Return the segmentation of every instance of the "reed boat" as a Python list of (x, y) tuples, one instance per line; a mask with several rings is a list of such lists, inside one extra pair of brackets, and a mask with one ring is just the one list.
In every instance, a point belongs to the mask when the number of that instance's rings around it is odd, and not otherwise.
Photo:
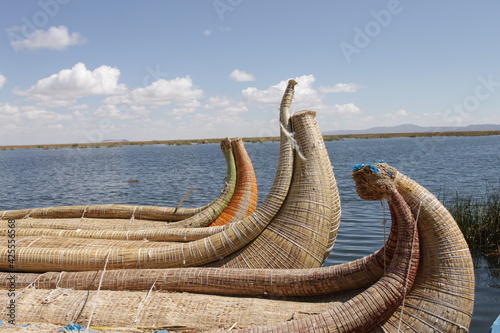
[[(143, 239), (165, 240), (172, 230), (162, 228), (158, 229), (119, 231), (85, 231), (68, 238), (49, 236), (17, 236), (16, 271), (39, 272), (59, 270), (68, 271), (132, 268), (154, 268), (196, 266), (214, 263), (214, 265), (282, 268), (291, 267), (314, 267), (322, 264), (335, 240), (340, 216), (340, 203), (331, 165), (313, 112), (303, 112), (292, 116), (296, 138), (291, 135), (289, 110), (296, 82), (290, 81), (284, 96), (280, 109), (282, 139), (276, 180), (265, 202), (250, 216), (221, 228), (219, 232), (200, 239), (185, 243), (144, 242)], [(293, 157), (293, 147), (304, 145), (309, 141), (313, 142), (303, 160)], [(80, 238), (89, 235), (110, 234), (119, 239)], [(255, 254), (266, 249), (273, 260)], [(176, 231), (186, 233), (192, 232), (187, 227)], [(296, 181), (294, 187), (289, 187), (292, 175)], [(264, 266), (266, 259), (269, 266)]]
[[(245, 225), (247, 218), (230, 224), (220, 233), (195, 241), (179, 244), (166, 244), (162, 242), (153, 242), (72, 238), (17, 236), (16, 271), (46, 271), (61, 270), (68, 271), (127, 268), (151, 268), (185, 266), (193, 266), (199, 263), (207, 264), (215, 261), (215, 265), (283, 268), (294, 267), (317, 267), (321, 265), (329, 253), (338, 229), (340, 203), (330, 162), (320, 135), (317, 135), (318, 140), (314, 140), (316, 148), (310, 147), (305, 155), (306, 160), (297, 161), (293, 170), (295, 182), (275, 216), (257, 233), (246, 244), (242, 242), (241, 231), (246, 232)], [(292, 121), (297, 134), (301, 134), (306, 129), (314, 128), (315, 133), (320, 133), (313, 111), (294, 114)], [(296, 144), (302, 145), (304, 138), (311, 138), (309, 134), (295, 137)], [(224, 256), (225, 251), (232, 250), (228, 245), (232, 245), (235, 250)], [(266, 246), (267, 252), (258, 256), (259, 248), (265, 250)], [(163, 230), (148, 230), (149, 234)], [(244, 245), (236, 249), (237, 241)], [(272, 260), (267, 259), (267, 254), (271, 255)], [(310, 191), (312, 185), (317, 191)], [(260, 206), (253, 215), (260, 211)], [(264, 266), (265, 260), (270, 263)], [(221, 249), (214, 248), (218, 245)], [(33, 256), (35, 252), (38, 257)]]
[[(147, 220), (160, 221), (183, 221), (169, 224), (172, 227), (180, 227), (187, 226), (191, 227), (206, 226), (215, 223), (222, 225), (224, 221), (229, 221), (233, 218), (241, 218), (242, 215), (246, 216), (254, 210), (257, 203), (257, 189), (255, 175), (251, 162), (240, 138), (232, 139), (224, 139), (221, 143), (221, 149), (225, 158), (227, 169), (224, 188), (218, 198), (209, 204), (196, 208), (178, 208), (184, 199), (175, 207), (140, 206), (111, 204), (107, 205), (67, 206), (27, 209), (4, 211), (0, 211), (0, 220), (16, 219), (21, 221), (29, 219), (29, 225), (39, 228), (46, 226), (50, 228), (72, 227), (80, 229), (87, 224), (102, 225), (109, 229), (109, 223), (116, 225), (122, 225), (130, 221), (145, 220), (147, 226)], [(143, 225), (142, 221), (134, 225)], [(228, 205), (235, 194), (235, 199)]]
[[(63, 322), (77, 322), (83, 325), (91, 321), (92, 325), (116, 327), (180, 327), (187, 331), (206, 331), (236, 329), (247, 332), (423, 332), (431, 330), (445, 332), (466, 332), (470, 323), (474, 296), (474, 278), (472, 262), (466, 243), (453, 218), (440, 202), (427, 190), (395, 169), (384, 164), (357, 166), (353, 174), (360, 196), (369, 200), (378, 200), (384, 197), (390, 204), (392, 222), (391, 233), (384, 248), (365, 258), (337, 266), (311, 269), (261, 269), (193, 268), (162, 270), (131, 270), (94, 272), (93, 281), (89, 285), (91, 272), (53, 273), (39, 275), (17, 274), (17, 282), (31, 275), (31, 288), (23, 289), (18, 299), (19, 306), (30, 310), (23, 311), (23, 321), (52, 323)], [(155, 280), (149, 279), (148, 292), (104, 290), (102, 286), (116, 281), (116, 285), (148, 278), (150, 273), (156, 274)], [(78, 274), (88, 275), (82, 289), (89, 289), (98, 282), (102, 289), (95, 291), (67, 289), (78, 288)], [(151, 291), (156, 288), (189, 292), (179, 293)], [(54, 287), (54, 283), (61, 288), (48, 290), (34, 288)]]
[[(132, 218), (111, 219), (103, 217), (110, 213), (106, 208), (100, 218), (90, 218), (86, 217), (76, 218), (33, 218), (29, 216), (22, 219), (16, 219), (16, 225), (19, 236), (33, 236), (40, 235), (66, 237), (105, 238), (116, 239), (117, 235), (116, 231), (140, 230), (170, 228), (200, 227), (221, 225), (244, 218), (255, 210), (258, 197), (257, 183), (253, 166), (241, 138), (230, 139), (224, 139), (220, 146), (225, 153), (228, 169), (227, 179), (231, 180), (226, 186), (219, 198), (193, 216), (187, 217), (183, 220), (169, 223), (140, 219), (147, 215), (132, 213)], [(39, 216), (45, 210), (44, 216), (53, 216), (59, 211), (66, 211), (66, 207), (54, 207), (34, 210), (9, 211), (8, 217), (32, 212)], [(8, 220), (0, 220), (0, 235), (7, 232)], [(95, 210), (103, 206), (88, 206), (95, 216)], [(177, 241), (188, 240), (170, 237), (169, 241)], [(153, 208), (148, 206), (138, 206), (140, 212), (144, 207)], [(69, 208), (79, 211), (80, 208), (73, 206)], [(121, 239), (131, 238), (126, 233)], [(189, 240), (200, 239), (201, 235), (196, 238), (191, 237)], [(131, 208), (132, 206), (119, 205), (123, 207)], [(234, 181), (236, 186), (233, 193)], [(117, 205), (104, 205), (108, 207)], [(144, 235), (141, 239), (148, 238)], [(216, 233), (214, 229), (211, 234)], [(234, 156), (235, 163), (232, 162)]]

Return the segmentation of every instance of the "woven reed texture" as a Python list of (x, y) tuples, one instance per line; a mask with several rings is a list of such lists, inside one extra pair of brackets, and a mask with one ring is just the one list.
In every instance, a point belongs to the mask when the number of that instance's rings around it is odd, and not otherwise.
[[(72, 238), (44, 237), (44, 239), (33, 239), (33, 243), (45, 243), (44, 247), (28, 246), (17, 246), (15, 268), (10, 268), (7, 259), (7, 246), (0, 248), (0, 269), (32, 272), (59, 271), (63, 270), (70, 271), (129, 268), (158, 268), (196, 266), (204, 265), (221, 259), (235, 252), (255, 239), (268, 225), (283, 203), (290, 185), (293, 168), (293, 151), (291, 139), (284, 133), (290, 131), (289, 110), (296, 82), (291, 81), (286, 90), (280, 108), (281, 138), (278, 165), (275, 179), (268, 195), (262, 204), (254, 213), (242, 220), (230, 224), (222, 231), (209, 237), (183, 244), (169, 244), (159, 247), (154, 247), (151, 242), (139, 248), (130, 241), (85, 239), (83, 244), (80, 239)], [(29, 236), (24, 239), (20, 236), (18, 243), (29, 240)]]
[[(407, 201), (418, 203), (419, 214), (414, 213), (418, 218), (419, 228), (426, 230), (420, 232), (422, 257), (414, 286), (400, 308), (378, 328), (372, 331), (397, 331), (400, 322), (405, 324), (401, 328), (406, 331), (412, 329), (414, 323), (408, 323), (406, 317), (422, 323), (421, 315), (425, 314), (433, 319), (423, 324), (424, 329), (415, 328), (414, 331), (428, 331), (436, 323), (440, 324), (439, 329), (444, 332), (466, 331), (471, 320), (458, 322), (462, 312), (471, 312), (472, 298), (464, 298), (461, 290), (443, 290), (450, 284), (460, 284), (463, 279), (451, 276), (449, 281), (430, 279), (422, 273), (431, 270), (445, 276), (449, 274), (449, 264), (456, 261), (456, 253), (447, 251), (451, 244), (460, 244), (463, 236), (454, 232), (446, 236), (446, 241), (433, 241), (437, 233), (456, 229), (456, 224), (437, 199), (415, 182), (391, 169), (391, 175), (397, 175), (398, 189)], [(102, 296), (107, 302), (111, 299), (119, 303), (116, 293), (123, 297), (127, 300), (134, 296), (137, 300), (134, 314), (143, 311), (149, 314), (160, 308), (166, 311), (176, 324), (185, 323), (190, 327), (199, 322), (200, 327), (207, 329), (222, 327), (228, 328), (237, 322), (237, 328), (259, 324), (263, 325), (288, 320), (326, 311), (343, 299), (349, 299), (349, 294), (343, 292), (336, 296), (330, 295), (321, 299), (315, 298), (313, 302), (307, 302), (307, 297), (297, 304), (292, 300), (269, 300), (250, 298), (238, 298), (185, 294), (143, 293), (105, 292), (101, 290)], [(441, 303), (438, 310), (429, 304), (434, 298), (422, 292), (421, 283), (426, 285), (426, 289), (439, 290), (446, 294), (446, 304)], [(26, 289), (23, 293), (28, 292), (27, 300), (32, 297), (44, 299), (48, 292), (42, 291), (39, 295), (31, 289)], [(156, 301), (150, 311), (140, 300), (148, 300), (153, 297), (163, 298)], [(203, 310), (191, 317), (192, 309), (197, 309), (196, 305), (204, 304)], [(439, 257), (439, 260), (430, 262), (424, 258)], [(417, 302), (418, 307), (408, 306), (409, 302)], [(114, 324), (121, 318), (109, 318)], [(473, 288), (468, 288), (468, 294), (473, 296)], [(307, 323), (305, 326), (297, 326), (302, 330), (308, 329)], [(81, 297), (92, 295), (82, 292)], [(174, 301), (177, 297), (181, 299), (178, 304)], [(59, 312), (66, 313), (66, 307), (62, 306), (64, 310)], [(308, 320), (312, 324), (319, 324), (315, 321)], [(394, 216), (392, 206), (391, 204), (391, 216)], [(254, 270), (240, 270), (246, 273)], [(457, 300), (463, 305), (457, 307)], [(430, 237), (425, 243), (421, 240)], [(165, 302), (170, 307), (165, 309)], [(71, 296), (77, 292), (72, 290)], [(187, 304), (194, 308), (186, 308)], [(400, 309), (404, 310), (401, 317)], [(459, 256), (458, 260), (464, 260)], [(221, 316), (213, 318), (217, 314)], [(203, 280), (203, 276), (198, 277)]]
[[(95, 290), (99, 287), (103, 290), (148, 290), (152, 288), (156, 290), (185, 291), (226, 295), (269, 296), (311, 296), (326, 295), (335, 292), (344, 292), (367, 287), (381, 278), (392, 259), (396, 247), (398, 228), (397, 219), (392, 217), (391, 230), (385, 245), (381, 249), (366, 257), (340, 265), (309, 269), (247, 269), (191, 268), (169, 269), (141, 269), (71, 272), (50, 272), (41, 274), (33, 273), (16, 273), (16, 285), (20, 288), (31, 287), (43, 289), (68, 288), (87, 290)], [(0, 288), (9, 288), (11, 273), (0, 273)], [(391, 217), (394, 210), (391, 206)]]
[[(90, 219), (86, 218), (74, 219), (37, 219), (29, 218), (16, 221), (17, 236), (35, 236), (39, 235), (50, 236), (107, 239), (141, 240), (145, 239), (156, 241), (191, 241), (212, 235), (224, 229), (214, 227), (210, 230), (187, 229), (175, 223), (169, 224), (149, 220), (125, 219)], [(217, 219), (217, 224), (222, 225), (236, 219), (241, 219), (255, 211), (257, 200), (257, 184), (253, 166), (241, 139), (237, 138), (231, 141), (232, 148), (236, 163), (237, 176), (236, 181), (236, 188), (229, 202)], [(0, 235), (8, 235), (7, 220), (0, 220)], [(200, 216), (205, 213), (200, 213), (189, 219), (189, 221), (195, 218), (201, 221)], [(233, 166), (229, 165), (228, 170), (228, 176), (232, 173)], [(137, 232), (128, 232), (131, 230), (137, 230)], [(186, 224), (187, 220), (181, 223)], [(178, 229), (172, 227), (176, 225)]]
[[(176, 228), (190, 228), (207, 226), (215, 220), (226, 208), (235, 190), (237, 173), (235, 159), (233, 154), (231, 140), (225, 139), (220, 143), (227, 163), (227, 170), (226, 185), (224, 190), (220, 196), (203, 210), (192, 216), (181, 221), (165, 223), (159, 228), (144, 228), (140, 229), (135, 227), (131, 230), (118, 230), (124, 223), (120, 223), (118, 228), (115, 228), (115, 220), (109, 221), (104, 219), (98, 224), (105, 227), (107, 223), (108, 228), (104, 230), (87, 230), (79, 223), (74, 226), (79, 228), (75, 230), (52, 230), (45, 228), (32, 228), (28, 230), (19, 230), (18, 236), (27, 235), (37, 235), (84, 238), (109, 239), (136, 240), (175, 241), (181, 241), (192, 240), (201, 238), (200, 235), (213, 235), (215, 231), (193, 232), (194, 237), (179, 237), (179, 234), (183, 236), (188, 236), (188, 232), (184, 230), (179, 233), (178, 231), (171, 232), (169, 229)], [(44, 225), (53, 225), (57, 226), (58, 220), (51, 219), (44, 223)], [(0, 234), (7, 233), (9, 229), (2, 229)], [(244, 148), (239, 148), (239, 152), (244, 151)], [(141, 222), (134, 224), (141, 226)], [(67, 221), (65, 221), (64, 226), (67, 226)]]
[[(204, 227), (209, 225), (224, 211), (231, 199), (236, 187), (236, 182), (237, 174), (235, 158), (233, 152), (231, 140), (227, 138), (221, 141), (221, 148), (225, 158), (227, 169), (227, 173), (225, 181), (225, 187), (220, 196), (204, 209), (198, 213), (191, 217), (175, 222), (168, 223), (167, 228), (192, 227)], [(137, 231), (138, 235), (136, 239), (140, 239), (141, 236), (139, 231)]]
[(185, 220), (191, 217), (194, 224), (210, 224), (214, 219), (207, 222), (196, 220), (195, 215), (199, 218), (211, 213), (219, 215), (229, 201), (234, 191), (236, 182), (236, 167), (232, 150), (231, 140), (227, 138), (222, 140), (220, 146), (227, 164), (227, 172), (225, 186), (221, 194), (217, 199), (210, 203), (201, 207), (193, 208), (163, 207), (113, 204), (80, 206), (64, 206), (0, 211), (0, 220), (14, 219), (18, 220), (30, 218), (56, 219), (63, 218), (85, 218), (122, 219), (136, 219), (168, 221), (176, 221)]
[(14, 219), (18, 220), (26, 218), (79, 218), (83, 217), (92, 218), (109, 218), (128, 219), (132, 218), (149, 220), (168, 221), (175, 221), (184, 219), (192, 216), (204, 209), (207, 205), (196, 208), (182, 208), (151, 206), (136, 206), (116, 204), (107, 204), (103, 205), (71, 206), (65, 206), (41, 208), (35, 208), (15, 210), (10, 210), (0, 211), (0, 220)]
[[(339, 198), (330, 161), (313, 111), (296, 113), (292, 118), (295, 130), (296, 145), (304, 150), (305, 160), (297, 157), (293, 177), (294, 181), (290, 189), (289, 195), (285, 201), (279, 213), (259, 236), (232, 261), (238, 260), (253, 267), (276, 267), (278, 263), (275, 258), (282, 259), (280, 268), (299, 267), (317, 267), (321, 265), (325, 256), (325, 252), (329, 252), (331, 241), (331, 230), (337, 231), (340, 212)], [(133, 288), (144, 286), (147, 276), (151, 285), (151, 278), (160, 277), (161, 272), (151, 270), (146, 272), (131, 271), (120, 273), (114, 276), (120, 276), (120, 284)], [(370, 271), (380, 267), (380, 259), (378, 255), (374, 259), (374, 264)], [(36, 246), (44, 239), (29, 239)], [(362, 266), (366, 269), (371, 265), (369, 260), (365, 260)], [(186, 279), (188, 287), (196, 286), (193, 281)], [(260, 250), (269, 257), (256, 256)], [(348, 268), (354, 277), (354, 266)], [(195, 280), (201, 276), (205, 277), (205, 273), (199, 273)], [(175, 281), (170, 274), (168, 280), (168, 282)], [(245, 291), (245, 283), (238, 288)], [(92, 278), (96, 275), (92, 273), (85, 278)], [(299, 274), (308, 281), (311, 277), (305, 278), (305, 274)], [(107, 283), (105, 288), (114, 288)], [(263, 285), (255, 284), (261, 288), (267, 288)], [(143, 281), (136, 281), (139, 275)], [(81, 242), (83, 247), (90, 244)], [(317, 275), (325, 275), (328, 273), (321, 272)], [(233, 275), (229, 275), (229, 280), (234, 279)], [(355, 281), (354, 288), (360, 287)], [(257, 247), (253, 245), (260, 240)], [(285, 276), (280, 278), (284, 280), (289, 276)], [(216, 273), (215, 279), (221, 276)], [(365, 271), (363, 277), (368, 276)], [(180, 282), (173, 285), (180, 286)], [(269, 229), (273, 230), (266, 235)], [(331, 276), (327, 281), (332, 281)], [(44, 275), (44, 281), (48, 276)], [(316, 285), (315, 289), (320, 290)]]
[(234, 254), (223, 263), (223, 267), (239, 268), (308, 268), (321, 266), (330, 252), (337, 234), (340, 220), (340, 201), (331, 163), (315, 115), (314, 111), (303, 111), (294, 114), (291, 118), (294, 140), (296, 149), (294, 163), (293, 180), (288, 195), (279, 212), (265, 230), (251, 243), (240, 251)]
[(451, 214), (433, 194), (413, 180), (385, 164), (376, 164), (382, 172), (390, 172), (396, 184), (397, 188), (411, 208), (414, 215), (418, 217), (418, 223), (421, 236), (421, 247), (427, 250), (422, 252), (421, 264), (414, 287), (406, 299), (405, 304), (396, 311), (393, 316), (380, 325), (378, 332), (397, 332), (401, 330), (412, 332), (426, 332), (431, 330), (445, 332), (467, 332), (471, 321), (474, 302), (474, 295), (475, 281), (473, 264), (469, 249), (463, 235)]
[[(19, 306), (32, 305), (31, 311), (23, 311), (23, 317), (19, 321), (56, 322), (77, 322), (85, 325), (92, 317), (92, 325), (115, 326), (142, 326), (184, 325), (188, 328), (211, 330), (233, 326), (244, 327), (259, 325), (272, 325), (261, 327), (255, 327), (255, 331), (298, 332), (323, 328), (326, 322), (330, 331), (351, 331), (351, 324), (361, 327), (369, 327), (374, 320), (379, 320), (402, 300), (406, 291), (411, 288), (411, 280), (414, 278), (418, 261), (418, 246), (412, 246), (413, 237), (417, 235), (413, 226), (414, 220), (409, 210), (401, 211), (403, 200), (397, 198), (397, 192), (393, 192), (390, 197), (390, 205), (397, 206), (395, 210), (398, 227), (398, 243), (395, 255), (387, 274), (365, 291), (355, 293), (352, 297), (344, 292), (336, 296), (330, 295), (322, 300), (279, 300), (252, 298), (240, 298), (187, 294), (148, 292), (125, 292), (109, 291), (89, 292), (64, 289), (56, 289), (49, 292), (30, 289), (23, 290), (18, 300)], [(273, 324), (287, 321), (292, 319), (296, 320), (275, 326)]]
[(254, 212), (257, 206), (258, 196), (257, 181), (252, 163), (241, 138), (236, 138), (231, 141), (236, 162), (237, 176), (236, 190), (234, 192), (229, 203), (222, 213), (218, 216), (216, 220), (211, 223), (210, 226), (219, 226), (231, 222), (242, 219)]
[[(80, 229), (81, 230), (107, 230), (111, 229), (116, 230), (122, 230), (155, 229), (165, 227), (165, 222), (152, 220), (126, 219), (91, 218), (50, 218), (46, 219), (36, 218), (16, 219), (16, 228), (20, 229), (37, 229), (60, 230), (68, 230), (72, 231)], [(6, 232), (3, 230), (8, 229), (8, 220), (0, 220), (0, 232)]]

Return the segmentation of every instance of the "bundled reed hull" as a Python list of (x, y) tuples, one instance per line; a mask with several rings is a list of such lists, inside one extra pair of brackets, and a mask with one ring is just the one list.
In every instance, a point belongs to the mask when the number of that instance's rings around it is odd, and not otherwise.
[[(254, 327), (250, 330), (281, 332), (303, 332), (317, 329), (342, 332), (354, 325), (362, 327), (365, 331), (376, 324), (375, 320), (379, 320), (391, 313), (410, 289), (415, 276), (418, 260), (418, 241), (414, 227), (415, 221), (404, 202), (395, 191), (389, 193), (390, 204), (396, 206), (394, 215), (398, 225), (398, 242), (392, 263), (385, 275), (363, 292), (333, 294), (325, 296), (322, 300), (312, 300), (307, 298), (280, 300), (253, 298), (240, 298), (192, 294), (102, 291), (92, 292), (58, 289), (50, 291), (26, 289), (19, 301), (31, 304), (44, 301), (47, 305), (44, 311), (27, 311), (25, 320), (34, 320), (40, 322), (69, 321), (83, 323), (90, 321), (97, 326), (158, 326), (178, 325), (197, 330), (210, 330), (233, 327)], [(244, 274), (245, 270), (238, 270)]]
[(70, 218), (90, 218), (113, 219), (123, 219), (132, 220), (137, 219), (167, 221), (173, 221), (188, 220), (182, 224), (177, 224), (178, 226), (185, 225), (199, 226), (210, 224), (223, 210), (227, 205), (235, 189), (236, 179), (236, 166), (230, 139), (224, 139), (221, 143), (221, 148), (226, 162), (227, 170), (226, 180), (224, 188), (220, 196), (212, 202), (202, 207), (194, 208), (165, 207), (115, 204), (99, 205), (73, 206), (64, 206), (0, 211), (0, 220), (16, 219), (17, 220), (33, 218), (49, 219)]
[(258, 196), (257, 182), (252, 163), (244, 146), (242, 139), (238, 138), (232, 140), (232, 145), (235, 158), (237, 173), (236, 184), (236, 188), (229, 203), (222, 213), (210, 225), (211, 227), (224, 225), (228, 223), (242, 219), (254, 212), (257, 206)]
[[(16, 220), (17, 236), (47, 236), (108, 239), (166, 241), (183, 242), (197, 240), (217, 233), (224, 230), (221, 226), (231, 221), (242, 219), (255, 211), (258, 196), (256, 179), (252, 164), (241, 139), (237, 138), (230, 141), (236, 164), (236, 187), (228, 204), (212, 223), (220, 226), (215, 228), (188, 228), (186, 226), (203, 225), (211, 221), (218, 212), (213, 206), (217, 204), (217, 200), (205, 210), (194, 216), (179, 223), (173, 223), (167, 224), (150, 220), (124, 219), (88, 218), (70, 219), (41, 219), (29, 218)], [(8, 220), (0, 220), (0, 235), (8, 235)], [(232, 164), (228, 164), (228, 176), (234, 174)], [(209, 216), (205, 213), (209, 210), (214, 213)], [(226, 188), (231, 188), (230, 183)], [(218, 206), (221, 207), (222, 200)], [(223, 193), (222, 198), (227, 194)]]
[[(169, 314), (168, 318), (158, 316), (149, 316), (147, 320), (141, 316), (136, 323), (151, 325), (163, 325), (176, 324), (198, 329), (214, 330), (219, 328), (240, 327), (255, 327), (255, 325), (265, 325), (256, 329), (260, 331), (314, 331), (320, 328), (331, 331), (345, 331), (396, 332), (401, 329), (405, 331), (425, 332), (431, 329), (437, 329), (443, 332), (463, 332), (468, 330), (473, 302), (473, 275), (463, 273), (473, 269), (469, 256), (463, 246), (463, 236), (456, 232), (456, 224), (446, 210), (435, 197), (415, 182), (399, 173), (394, 169), (389, 169), (391, 181), (396, 179), (397, 189), (404, 199), (408, 203), (418, 220), (420, 231), (420, 246), (421, 260), (413, 285), (399, 306), (386, 318), (379, 318), (380, 322), (373, 328), (364, 327), (358, 331), (351, 323), (339, 328), (325, 327), (325, 323), (332, 323), (329, 318), (335, 318), (332, 312), (340, 311), (346, 303), (360, 295), (358, 291), (344, 292), (334, 291), (332, 295), (311, 299), (305, 297), (274, 300), (254, 298), (242, 298), (189, 294), (101, 291), (103, 298), (117, 301), (114, 297), (136, 298), (134, 309), (149, 310), (154, 313), (153, 308)], [(26, 301), (33, 306), (30, 299), (41, 300), (50, 295), (51, 291), (26, 289)], [(86, 291), (69, 291), (61, 288), (60, 293), (66, 292), (71, 298), (71, 304), (78, 304), (78, 300), (88, 295)], [(123, 317), (102, 321), (114, 325)], [(102, 311), (106, 312), (106, 302), (99, 297), (98, 304), (103, 306)], [(40, 316), (31, 318), (37, 321), (53, 320), (47, 317)], [(379, 173), (389, 175), (382, 166), (378, 166)], [(358, 313), (363, 306), (357, 303), (354, 313)], [(66, 303), (55, 308), (67, 310)], [(52, 317), (61, 320), (63, 311), (59, 310), (59, 316)], [(249, 273), (240, 269), (241, 277)], [(91, 293), (91, 297), (98, 297), (97, 292)], [(129, 313), (130, 318), (140, 312)], [(284, 281), (278, 279), (273, 283), (277, 284)], [(442, 297), (439, 302), (435, 295)], [(291, 274), (294, 271), (284, 270)], [(292, 320), (283, 324), (277, 323)], [(200, 311), (200, 303), (204, 307)]]
[[(291, 139), (284, 133), (290, 131), (289, 116), (289, 109), (293, 95), (293, 88), (296, 82), (291, 81), (286, 89), (280, 110), (281, 133), (280, 153), (275, 180), (269, 194), (259, 208), (254, 213), (242, 220), (232, 223), (220, 232), (209, 237), (183, 244), (171, 244), (163, 246), (157, 246), (153, 244), (134, 244), (129, 241), (91, 240), (85, 243), (78, 239), (62, 239), (55, 237), (44, 237), (44, 239), (34, 239), (32, 245), (19, 246), (16, 254), (17, 258), (15, 268), (0, 263), (0, 268), (19, 271), (58, 271), (62, 270), (71, 271), (105, 269), (136, 268), (160, 268), (204, 265), (221, 259), (237, 251), (255, 239), (268, 225), (281, 207), (289, 189), (293, 168), (293, 149)], [(29, 238), (19, 237), (19, 244), (30, 242)], [(0, 248), (0, 257), (7, 258), (8, 253)], [(44, 246), (35, 246), (36, 241), (39, 244)]]
[(280, 210), (266, 229), (252, 242), (244, 248), (234, 254), (223, 263), (222, 267), (239, 268), (309, 268), (321, 266), (331, 250), (337, 235), (340, 219), (340, 200), (332, 167), (315, 115), (314, 111), (302, 111), (294, 114), (291, 119), (296, 149), (294, 161), (293, 181), (288, 194)]

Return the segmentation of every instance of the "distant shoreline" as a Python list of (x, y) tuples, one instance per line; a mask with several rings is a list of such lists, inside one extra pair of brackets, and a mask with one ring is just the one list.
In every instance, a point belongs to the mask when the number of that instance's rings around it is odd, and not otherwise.
[[(220, 143), (223, 138), (215, 138), (212, 139), (169, 140), (135, 141), (116, 141), (92, 143), (47, 144), (35, 145), (18, 145), (0, 146), (0, 150), (29, 149), (48, 149), (71, 148), (88, 148), (111, 147), (139, 145), (156, 145), (160, 144), (167, 145), (182, 145), (205, 144)], [(408, 137), (433, 137), (456, 136), (485, 136), (500, 135), (500, 131), (454, 131), (452, 132), (426, 132), (404, 133), (363, 134), (331, 135), (323, 135), (324, 141), (333, 141), (345, 139), (362, 139), (385, 138)], [(279, 141), (279, 137), (250, 137), (246, 138), (242, 138), (244, 142), (258, 143)]]

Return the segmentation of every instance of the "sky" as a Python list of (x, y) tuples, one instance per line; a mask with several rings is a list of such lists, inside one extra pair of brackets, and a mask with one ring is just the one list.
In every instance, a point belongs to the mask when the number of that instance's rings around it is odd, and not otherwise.
[(273, 136), (279, 134), (278, 109), (287, 81), (292, 78), (298, 81), (292, 111), (315, 110), (321, 131), (358, 130), (378, 126), (392, 126), (409, 123), (422, 126), (466, 126), (472, 124), (500, 124), (500, 1), (446, 1), (414, 0), (364, 1), (232, 0), (180, 1), (12, 0), (0, 2), (0, 145), (15, 145), (94, 142), (123, 139), (133, 141)]

